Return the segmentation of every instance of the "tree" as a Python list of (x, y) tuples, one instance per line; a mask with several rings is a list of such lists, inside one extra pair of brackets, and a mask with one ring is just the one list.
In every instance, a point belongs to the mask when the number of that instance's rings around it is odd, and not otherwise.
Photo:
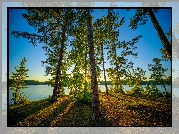
[(64, 72), (62, 68), (63, 64), (63, 60), (66, 46), (67, 35), (66, 37), (67, 32), (70, 32), (72, 24), (72, 23), (75, 18), (73, 10), (69, 9), (29, 9), (28, 8), (27, 13), (28, 14), (24, 13), (23, 16), (31, 26), (35, 28), (36, 31), (37, 29), (37, 34), (32, 34), (27, 32), (23, 32), (13, 31), (12, 34), (13, 34), (17, 37), (23, 36), (21, 37), (26, 38), (35, 46), (36, 46), (37, 42), (46, 44), (47, 45), (42, 48), (46, 49), (46, 55), (48, 55), (49, 56), (47, 60), (42, 63), (47, 64), (46, 69), (46, 73), (47, 75), (51, 73), (52, 73), (54, 81), (55, 84), (51, 84), (54, 86), (53, 95), (53, 97), (52, 97), (54, 101), (57, 100), (57, 92), (61, 89), (63, 88), (62, 77), (63, 72)]
[(90, 9), (87, 9), (86, 14), (87, 23), (88, 31), (88, 36), (89, 52), (90, 61), (91, 77), (91, 82), (92, 98), (92, 121), (100, 121), (101, 115), (101, 110), (99, 98), (98, 85), (96, 73), (96, 65), (94, 55), (94, 46), (93, 37), (93, 33), (92, 28), (93, 30), (92, 23), (92, 18), (90, 14)]
[(102, 17), (102, 18), (96, 20), (93, 26), (94, 30), (94, 43), (96, 47), (97, 52), (96, 53), (96, 61), (99, 66), (102, 64), (102, 68), (104, 77), (104, 82), (106, 90), (106, 94), (108, 94), (108, 89), (106, 79), (106, 71), (105, 67), (104, 54), (104, 49), (107, 49), (107, 40), (109, 39), (105, 38), (108, 36), (107, 28), (108, 26), (108, 22), (107, 17), (103, 16)]
[(24, 84), (24, 82), (25, 78), (29, 77), (26, 72), (30, 71), (29, 70), (25, 68), (25, 62), (27, 61), (24, 56), (24, 59), (20, 62), (20, 66), (15, 67), (16, 73), (12, 72), (13, 76), (10, 77), (12, 77), (14, 82), (10, 86), (11, 88), (9, 89), (14, 91), (12, 100), (14, 101), (14, 104), (18, 104), (22, 98), (23, 97), (19, 94), (20, 90), (24, 89), (22, 88), (26, 88), (28, 87), (24, 87), (25, 82)]
[(151, 60), (155, 63), (152, 65), (153, 64), (148, 64), (148, 67), (151, 67), (147, 69), (150, 69), (148, 70), (153, 72), (152, 73), (150, 77), (150, 79), (153, 79), (157, 82), (163, 85), (163, 86), (165, 90), (165, 92), (167, 92), (166, 89), (166, 85), (170, 83), (168, 81), (167, 79), (171, 78), (166, 76), (166, 75), (163, 74), (168, 70), (167, 68), (163, 68), (161, 62), (160, 64), (161, 60), (162, 59), (157, 58), (153, 58), (153, 60)]
[(142, 93), (142, 81), (145, 80), (146, 80), (145, 73), (145, 72), (147, 72), (142, 69), (138, 67), (136, 69), (132, 69), (132, 73), (128, 68), (128, 71), (127, 76), (128, 76), (126, 80), (127, 84), (131, 87), (133, 87), (131, 91), (133, 93), (141, 95)]
[(72, 41), (71, 41), (70, 45), (71, 49), (69, 52), (67, 57), (69, 63), (70, 62), (72, 67), (73, 65), (74, 67), (71, 72), (71, 76), (69, 79), (68, 86), (71, 90), (73, 95), (72, 97), (76, 99), (79, 103), (79, 100), (81, 104), (82, 100), (84, 103), (89, 102), (91, 102), (91, 98), (90, 81), (91, 79), (89, 73), (90, 69), (89, 54), (88, 39), (87, 34), (88, 36), (87, 23), (86, 17), (84, 11), (85, 10), (78, 9), (76, 12), (76, 24), (71, 32)]
[(136, 12), (132, 19), (131, 17), (130, 25), (129, 25), (133, 30), (137, 29), (138, 25), (139, 23), (139, 25), (143, 25), (148, 21), (147, 17), (147, 13), (151, 19), (152, 22), (155, 28), (162, 43), (164, 47), (164, 49), (161, 49), (166, 53), (170, 60), (171, 62), (172, 58), (172, 47), (166, 36), (161, 27), (154, 13), (155, 13), (159, 10), (157, 9), (149, 9), (143, 8), (145, 9), (136, 9)]
[[(118, 38), (119, 36), (119, 29), (124, 23), (125, 22), (124, 17), (119, 21), (118, 22), (119, 16), (119, 12), (115, 13), (113, 10), (109, 9), (108, 12), (107, 19), (108, 27), (107, 25), (108, 31), (107, 29), (108, 35), (107, 34), (108, 43), (107, 41), (108, 45), (107, 59), (111, 61), (110, 62), (111, 67), (107, 69), (108, 75), (112, 82), (112, 88), (114, 92), (117, 92), (124, 93), (123, 88), (124, 79), (121, 79), (124, 77), (127, 68), (132, 68), (133, 66), (133, 65), (132, 61), (128, 62), (128, 59), (125, 57), (131, 55), (135, 57), (137, 56), (137, 53), (134, 53), (134, 50), (138, 47), (134, 46), (135, 42), (136, 44), (141, 37), (142, 36), (137, 36), (137, 37), (132, 39), (132, 41), (125, 42), (127, 41), (120, 42)], [(117, 53), (118, 50), (121, 53)]]

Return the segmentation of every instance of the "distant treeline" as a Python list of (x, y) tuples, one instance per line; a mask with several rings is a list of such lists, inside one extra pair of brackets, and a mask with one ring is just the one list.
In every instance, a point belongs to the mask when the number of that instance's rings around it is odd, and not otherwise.
[[(24, 80), (26, 86), (27, 85), (48, 85), (48, 81), (42, 82), (40, 82), (37, 80), (38, 81), (34, 80)], [(143, 80), (142, 85), (147, 85), (145, 84), (149, 85), (153, 82), (154, 82), (156, 83), (154, 84), (159, 85), (161, 84), (155, 82), (156, 81), (150, 80), (148, 81), (144, 81)], [(12, 84), (13, 83), (13, 79), (9, 79), (9, 84)], [(101, 81), (99, 85), (105, 85), (105, 82), (103, 81)], [(111, 83), (111, 81), (107, 81), (107, 85), (110, 85)], [(127, 85), (126, 82), (127, 81), (124, 81), (124, 85)]]
[[(145, 84), (149, 85), (153, 82), (157, 85), (161, 85), (161, 84), (154, 81), (155, 80), (150, 80), (148, 81), (144, 81), (143, 80), (142, 85), (147, 85)], [(101, 80), (100, 85), (105, 85), (105, 83), (106, 82), (102, 81)], [(111, 84), (111, 81), (106, 81), (108, 86), (109, 85)], [(127, 85), (126, 81), (125, 80), (123, 85)], [(170, 83), (171, 85), (171, 82)]]
[[(38, 81), (34, 80), (24, 80), (26, 86), (27, 85), (48, 85), (48, 81), (42, 82), (40, 82), (37, 80)], [(13, 79), (9, 79), (9, 84), (12, 84), (13, 83)]]

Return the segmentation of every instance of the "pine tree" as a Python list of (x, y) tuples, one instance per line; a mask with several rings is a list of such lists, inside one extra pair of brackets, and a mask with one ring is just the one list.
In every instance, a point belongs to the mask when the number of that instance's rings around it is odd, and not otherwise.
[(13, 79), (13, 84), (10, 85), (11, 88), (9, 89), (14, 91), (12, 100), (14, 101), (14, 104), (18, 104), (22, 98), (23, 97), (19, 94), (20, 90), (21, 90), (25, 88), (26, 88), (28, 87), (24, 87), (25, 82), (24, 84), (24, 82), (25, 78), (29, 77), (26, 72), (30, 71), (29, 70), (25, 68), (25, 62), (27, 61), (25, 57), (24, 58), (20, 63), (20, 66), (15, 67), (16, 73), (12, 72), (13, 76), (11, 76)]
[(152, 71), (150, 78), (151, 79), (153, 79), (157, 82), (163, 85), (163, 86), (165, 90), (165, 92), (167, 92), (166, 87), (167, 83), (168, 85), (168, 79), (167, 81), (168, 77), (165, 75), (164, 74), (168, 69), (167, 68), (163, 68), (161, 62), (160, 64), (161, 60), (162, 59), (157, 58), (153, 58), (153, 60), (151, 60), (155, 63), (152, 65), (153, 64), (148, 64), (148, 67), (151, 67), (147, 69), (149, 69), (149, 71)]

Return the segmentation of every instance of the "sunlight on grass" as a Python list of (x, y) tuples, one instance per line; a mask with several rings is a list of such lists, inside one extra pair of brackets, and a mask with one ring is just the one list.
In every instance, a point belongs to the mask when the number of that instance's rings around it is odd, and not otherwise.
[(67, 115), (67, 113), (72, 106), (73, 106), (74, 102), (71, 102), (62, 113), (61, 113), (55, 118), (56, 119), (52, 121), (50, 125), (51, 126), (55, 126), (57, 122), (59, 122), (66, 113)]
[[(146, 126), (144, 125), (153, 126), (157, 124), (159, 126), (166, 126), (163, 124), (166, 124), (170, 126), (169, 123), (171, 121), (167, 120), (171, 114), (171, 104), (166, 104), (159, 101), (153, 101), (141, 98), (131, 96), (123, 95), (119, 94), (114, 96), (100, 94), (100, 102), (103, 109), (103, 113), (105, 114), (105, 118), (113, 122), (113, 126)], [(164, 119), (166, 114), (168, 114), (167, 115), (166, 119)], [(165, 123), (161, 121), (165, 120)]]
[(21, 107), (25, 105), (25, 104), (29, 104), (33, 102), (34, 101), (29, 102), (31, 101), (28, 102), (24, 104), (13, 105), (9, 107), (10, 110), (13, 109)]
[(66, 97), (64, 98), (62, 99), (64, 100), (60, 99), (56, 102), (55, 102), (51, 105), (43, 109), (38, 112), (35, 113), (31, 115), (25, 119), (21, 121), (18, 123), (17, 122), (17, 126), (34, 126), (38, 125), (41, 121), (49, 117), (50, 114), (57, 108), (58, 108), (59, 105), (64, 102), (68, 100), (70, 98)]

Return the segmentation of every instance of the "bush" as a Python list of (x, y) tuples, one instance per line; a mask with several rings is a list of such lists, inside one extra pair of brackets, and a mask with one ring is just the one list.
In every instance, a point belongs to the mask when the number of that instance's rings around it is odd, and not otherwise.
[(131, 92), (133, 94), (142, 95), (143, 89), (142, 87), (137, 87), (137, 86), (133, 88), (132, 87)]
[(145, 86), (145, 90), (141, 93), (144, 95), (146, 95), (150, 97), (157, 97), (155, 98), (160, 97), (171, 97), (171, 93), (166, 92), (168, 93), (162, 92), (159, 90), (158, 89), (152, 82), (151, 85), (152, 86), (147, 85)]
[(163, 92), (163, 97), (167, 98), (171, 98), (172, 96), (172, 94), (168, 92)]
[(26, 95), (22, 95), (20, 92), (18, 103), (17, 101), (17, 104), (24, 104), (30, 101), (28, 100)]
[(120, 89), (120, 87), (118, 88), (111, 86), (110, 89), (113, 93), (120, 93), (125, 94), (124, 89), (124, 87), (122, 85)]
[(72, 92), (69, 94), (73, 95), (71, 97), (73, 98), (71, 99), (75, 101), (79, 104), (89, 104), (90, 103), (91, 105), (91, 99), (92, 101), (91, 97), (92, 99), (91, 95), (92, 97), (91, 92), (88, 91), (84, 89), (83, 91), (78, 90), (74, 91), (70, 91)]

